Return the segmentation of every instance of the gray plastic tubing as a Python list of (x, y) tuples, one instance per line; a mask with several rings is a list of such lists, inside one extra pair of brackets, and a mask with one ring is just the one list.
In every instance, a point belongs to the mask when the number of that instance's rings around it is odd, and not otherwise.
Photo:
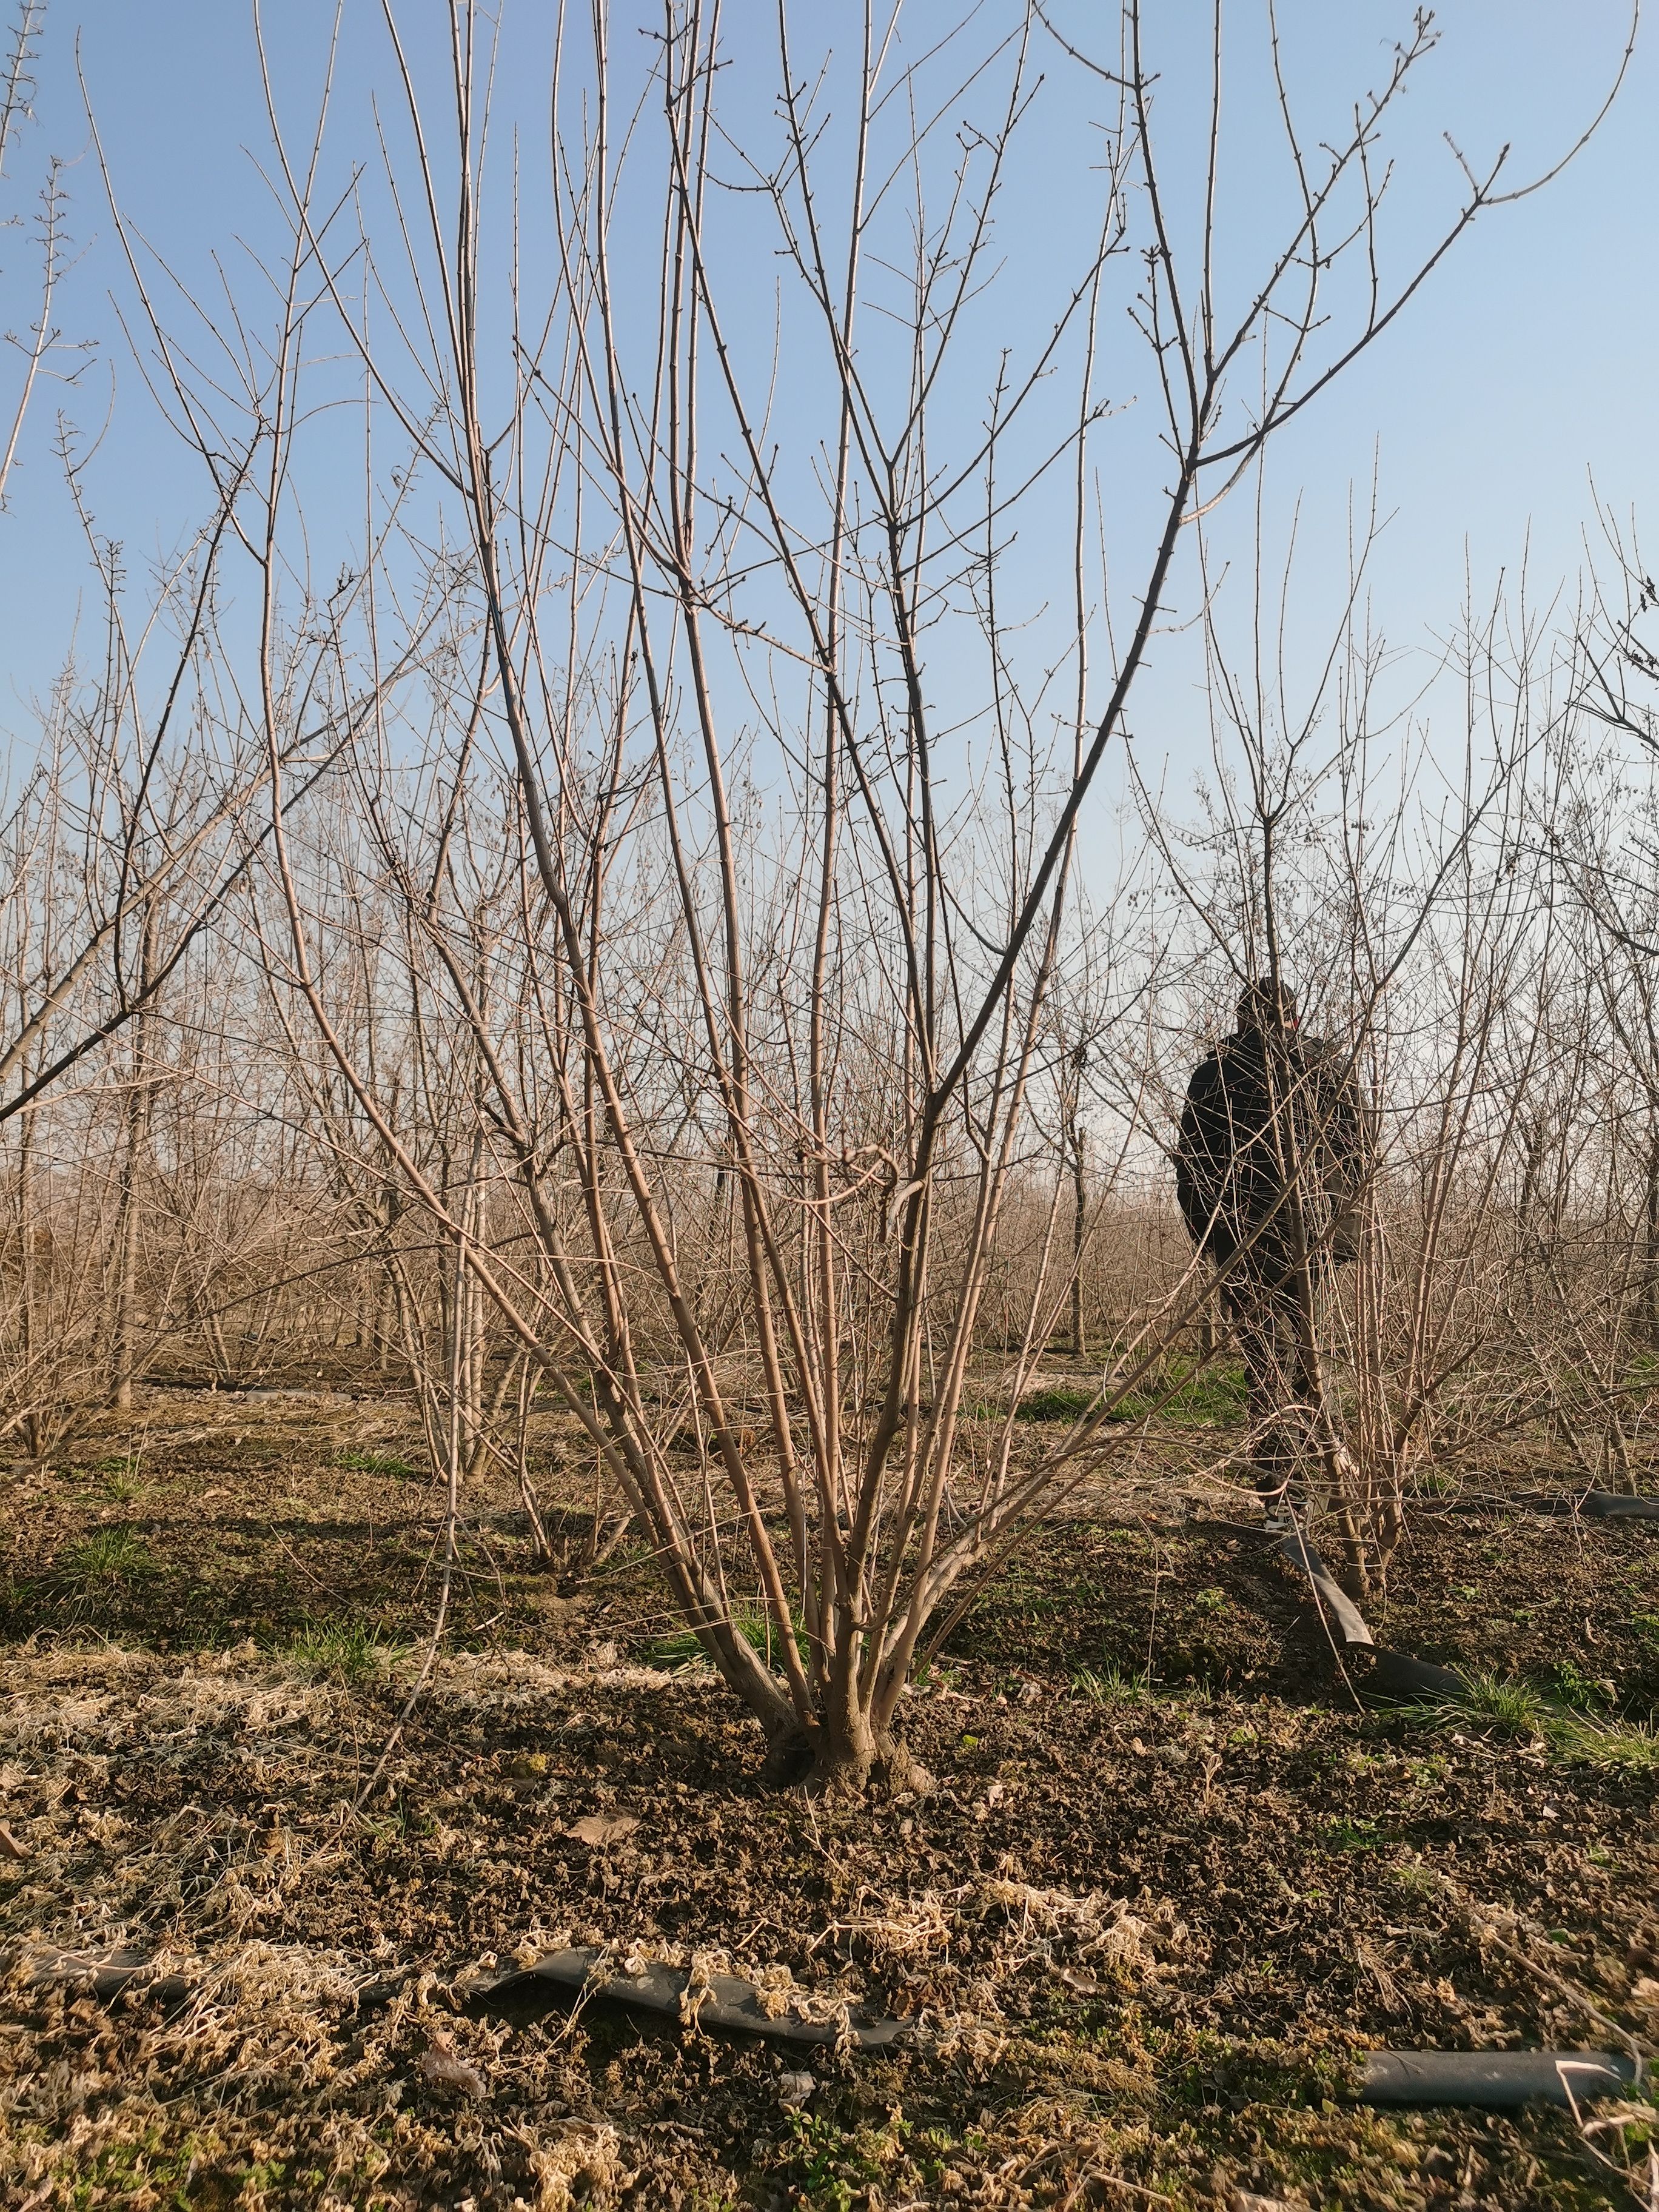
[(1565, 2107), (1626, 2092), (1637, 2079), (1638, 2067), (1631, 2057), (1603, 2051), (1523, 2050), (1482, 2051), (1376, 2051), (1366, 2057), (1361, 2100), (1374, 2106), (1423, 2105), (1510, 2109), (1540, 2100)]

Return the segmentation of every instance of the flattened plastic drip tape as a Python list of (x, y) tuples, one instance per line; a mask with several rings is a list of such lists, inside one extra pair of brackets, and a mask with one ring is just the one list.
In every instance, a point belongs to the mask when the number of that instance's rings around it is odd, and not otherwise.
[(1631, 2057), (1603, 2051), (1523, 2050), (1485, 2051), (1376, 2051), (1366, 2056), (1360, 2098), (1373, 2106), (1460, 2106), (1502, 2110), (1542, 2100), (1565, 2107), (1626, 2093), (1638, 2080), (1640, 2069)]
[(1361, 1683), (1365, 1696), (1404, 1704), (1458, 1696), (1468, 1691), (1467, 1680), (1458, 1673), (1376, 1644), (1357, 1607), (1331, 1577), (1313, 1544), (1299, 1531), (1284, 1538), (1279, 1547), (1282, 1556), (1306, 1576), (1316, 1593), (1328, 1620), (1334, 1625), (1349, 1652), (1370, 1652), (1371, 1663)]
[(1578, 1501), (1578, 1510), (1588, 1517), (1614, 1519), (1631, 1519), (1659, 1522), (1659, 1498), (1591, 1491)]
[(1299, 1531), (1284, 1538), (1279, 1547), (1283, 1557), (1305, 1574), (1314, 1587), (1328, 1614), (1334, 1620), (1346, 1645), (1370, 1646), (1374, 1640), (1357, 1607), (1330, 1576), (1316, 1548)]
[(1384, 1647), (1374, 1647), (1375, 1662), (1361, 1685), (1364, 1695), (1404, 1703), (1458, 1698), (1468, 1692), (1468, 1679), (1460, 1673)]
[(597, 1948), (579, 1947), (551, 1954), (528, 1967), (471, 1990), (470, 2002), (489, 2009), (548, 1995), (597, 2001), (699, 2029), (747, 2034), (799, 2045), (842, 2045), (865, 2050), (888, 2048), (908, 2036), (909, 2022), (878, 2014), (859, 2003), (826, 2005), (805, 1990), (763, 1990), (738, 1978), (716, 1973), (697, 1982), (684, 1970), (655, 1963), (632, 1975), (614, 1964), (607, 1967), (607, 1954)]
[(124, 1949), (100, 1954), (75, 1953), (42, 1946), (27, 1953), (24, 1962), (33, 1984), (42, 1989), (56, 1985), (78, 1995), (88, 1995), (107, 2004), (131, 1992), (165, 2008), (179, 2006), (192, 1994), (192, 1983), (183, 1975), (158, 1976), (148, 1954)]
[(1449, 1500), (1431, 1504), (1430, 1511), (1455, 1510), (1478, 1513), (1523, 1512), (1562, 1516), (1577, 1515), (1585, 1518), (1659, 1522), (1659, 1498), (1592, 1490), (1582, 1492), (1569, 1489), (1550, 1492), (1528, 1492), (1502, 1499)]
[(1457, 1515), (1492, 1517), (1512, 1513), (1659, 1522), (1659, 1497), (1638, 1496), (1593, 1490), (1583, 1493), (1569, 1488), (1556, 1492), (1418, 1499), (1413, 1512), (1432, 1517)]

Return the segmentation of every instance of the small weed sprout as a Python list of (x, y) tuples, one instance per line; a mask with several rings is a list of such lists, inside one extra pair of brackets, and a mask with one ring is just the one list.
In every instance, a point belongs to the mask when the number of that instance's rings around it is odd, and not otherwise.
[(1377, 1851), (1385, 1849), (1391, 1840), (1373, 1820), (1355, 1816), (1333, 1817), (1324, 1823), (1323, 1832), (1328, 1849), (1345, 1851)]
[(1404, 1862), (1391, 1867), (1389, 1871), (1395, 1887), (1413, 1898), (1423, 1898), (1433, 1893), (1438, 1889), (1438, 1881), (1432, 1870), (1416, 1862)]
[(1073, 1675), (1072, 1686), (1074, 1696), (1082, 1701), (1100, 1705), (1127, 1702), (1139, 1699), (1144, 1694), (1144, 1686), (1139, 1680), (1125, 1675), (1115, 1665), (1109, 1665), (1100, 1670), (1084, 1668)]
[(324, 1621), (305, 1624), (289, 1642), (281, 1655), (295, 1671), (311, 1680), (331, 1680), (356, 1683), (378, 1678), (385, 1674), (408, 1648), (385, 1637), (371, 1623)]
[(1611, 1681), (1590, 1677), (1570, 1657), (1555, 1662), (1549, 1670), (1550, 1678), (1561, 1701), (1572, 1708), (1595, 1709), (1604, 1706), (1613, 1688)]

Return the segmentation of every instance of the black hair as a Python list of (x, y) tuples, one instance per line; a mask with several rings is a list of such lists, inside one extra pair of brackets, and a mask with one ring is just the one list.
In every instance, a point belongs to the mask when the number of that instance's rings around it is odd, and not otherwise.
[(1277, 1023), (1291, 1030), (1297, 1025), (1298, 1015), (1295, 994), (1287, 985), (1271, 978), (1259, 978), (1249, 983), (1240, 996), (1236, 1014), (1239, 1031), (1262, 1030)]

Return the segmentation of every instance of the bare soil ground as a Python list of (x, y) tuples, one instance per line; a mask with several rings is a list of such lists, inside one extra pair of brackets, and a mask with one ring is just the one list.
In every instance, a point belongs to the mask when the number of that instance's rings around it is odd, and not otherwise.
[[(762, 1786), (760, 1739), (705, 1670), (675, 1667), (648, 1562), (625, 1550), (586, 1585), (527, 1572), (528, 1541), (506, 1485), (483, 1487), (450, 1642), (372, 1797), (355, 1813), (420, 1662), (441, 1516), (410, 1409), (393, 1395), (225, 1396), (158, 1389), (137, 1413), (9, 1477), (0, 1820), (0, 2196), (33, 2212), (64, 2207), (915, 2207), (935, 2204), (1583, 2208), (1639, 2204), (1659, 2111), (1634, 2097), (1595, 2130), (1564, 2113), (1381, 2115), (1352, 2101), (1355, 2054), (1373, 2047), (1659, 2041), (1659, 1774), (1632, 1732), (1659, 1701), (1659, 1530), (1514, 1514), (1420, 1514), (1373, 1621), (1399, 1647), (1527, 1682), (1603, 1720), (1576, 1748), (1500, 1716), (1457, 1724), (1356, 1708), (1302, 1590), (1264, 1548), (1163, 1474), (1051, 1525), (983, 1595), (906, 1705), (906, 1735), (938, 1783), (929, 1796), (817, 1805)], [(494, 2015), (467, 1999), (468, 1979), (574, 1942), (872, 1997), (921, 2029), (895, 2056), (800, 2056), (553, 2006)], [(106, 2002), (42, 1977), (56, 1951), (153, 1954), (173, 1984)]]

